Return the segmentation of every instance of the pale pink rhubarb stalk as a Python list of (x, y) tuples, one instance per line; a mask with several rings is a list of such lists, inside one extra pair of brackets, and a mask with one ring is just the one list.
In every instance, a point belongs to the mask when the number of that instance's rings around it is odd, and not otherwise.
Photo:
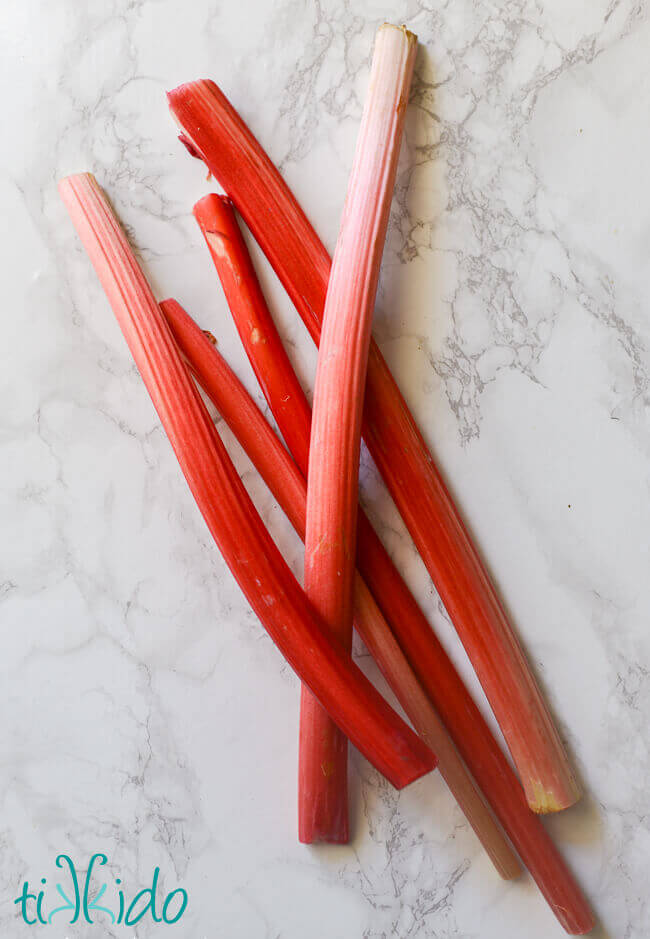
[[(368, 90), (328, 288), (315, 385), (308, 479), (304, 581), (306, 593), (319, 615), (347, 648), (351, 644), (361, 419), (373, 309), (416, 50), (416, 37), (405, 29), (384, 24), (376, 38)], [(347, 768), (347, 741), (308, 689), (303, 687), (301, 701), (299, 760), (299, 837), (302, 842), (348, 841)]]
[[(536, 815), (529, 810), (522, 787), (456, 669), (363, 511), (358, 510), (357, 566), (427, 696), (443, 720), (458, 750), (519, 854), (564, 928), (571, 933), (586, 933), (593, 927), (595, 921), (583, 893)], [(306, 477), (308, 462), (311, 414), (310, 408), (268, 309), (228, 198), (212, 194), (199, 201), (194, 209), (216, 267), (239, 335), (275, 420), (301, 473)], [(441, 772), (444, 776), (444, 749), (439, 746)], [(248, 441), (239, 440), (256, 462)], [(417, 718), (402, 703), (415, 727)], [(214, 381), (218, 384), (224, 379), (219, 371)], [(288, 485), (278, 484), (278, 490), (288, 489)]]
[(424, 743), (392, 710), (321, 623), (262, 522), (230, 460), (185, 365), (166, 322), (115, 218), (94, 177), (87, 173), (62, 179), (58, 189), (105, 291), (195, 499), (227, 563), (250, 604), (285, 658), (359, 749), (398, 788), (432, 770), (436, 760)]
[[(519, 863), (491, 814), (451, 740), (435, 709), (429, 701), (366, 584), (357, 571), (354, 584), (355, 626), (415, 729), (437, 756), (440, 772), (501, 876), (511, 880), (520, 873)], [(167, 300), (160, 303), (178, 346), (194, 375), (259, 472), (299, 535), (304, 539), (307, 488), (304, 476), (269, 425), (258, 407), (211, 341), (175, 300)], [(246, 292), (246, 277), (239, 259), (248, 257), (232, 209), (227, 202), (221, 202), (221, 217), (213, 231), (223, 247), (223, 268), (229, 296), (236, 282)]]
[[(372, 341), (369, 356), (363, 427), (364, 438), (458, 632), (502, 730), (525, 789), (529, 805), (536, 812), (552, 812), (572, 805), (581, 794), (559, 735), (493, 585), (421, 433), (379, 349)], [(205, 80), (183, 84), (168, 94), (170, 109), (181, 129), (181, 139), (193, 155), (202, 159), (227, 193), (271, 263), (315, 342), (319, 342), (331, 259), (310, 222), (263, 148), (214, 82)]]

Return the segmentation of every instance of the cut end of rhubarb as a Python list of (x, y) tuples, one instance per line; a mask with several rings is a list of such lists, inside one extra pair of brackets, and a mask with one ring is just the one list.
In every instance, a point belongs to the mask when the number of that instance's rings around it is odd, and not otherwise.
[(239, 282), (240, 275), (234, 270), (232, 257), (234, 248), (232, 243), (233, 237), (234, 207), (229, 197), (212, 192), (198, 201), (192, 210), (206, 241), (214, 262), (219, 270), (220, 265), (224, 265), (231, 269), (235, 282)]
[(70, 192), (75, 188), (82, 186), (89, 185), (98, 190), (99, 186), (93, 174), (85, 171), (84, 173), (72, 174), (59, 180), (58, 185), (59, 192), (65, 201)]
[(590, 909), (586, 908), (581, 916), (574, 916), (564, 908), (551, 904), (554, 913), (567, 934), (572, 935), (585, 935), (590, 933), (596, 926), (596, 919)]
[(566, 787), (553, 790), (546, 788), (541, 781), (527, 779), (524, 786), (528, 803), (531, 810), (537, 814), (548, 814), (562, 811), (570, 807), (580, 800), (582, 793), (575, 778), (571, 777)]
[(184, 83), (167, 92), (167, 99), (169, 108), (175, 120), (180, 124), (179, 114), (188, 102), (192, 100), (195, 95), (200, 95), (211, 96), (215, 94), (219, 95), (220, 91), (214, 82), (208, 79), (201, 79), (190, 82)]
[(313, 833), (309, 835), (304, 835), (299, 832), (298, 836), (298, 840), (300, 844), (310, 845), (315, 844), (335, 844), (344, 845), (350, 842), (349, 833), (346, 831), (339, 836), (330, 834), (319, 835), (318, 833)]
[(407, 39), (410, 45), (417, 43), (417, 35), (407, 29), (405, 25), (397, 25), (386, 22), (379, 27), (379, 32), (386, 30), (399, 30)]
[(321, 831), (317, 829), (313, 829), (305, 830), (299, 823), (298, 839), (299, 843), (307, 845), (316, 844), (349, 844), (350, 838), (348, 820), (347, 817), (341, 820), (340, 828), (332, 831)]
[(423, 772), (421, 768), (411, 771), (405, 768), (405, 771), (402, 775), (402, 779), (399, 785), (394, 786), (397, 790), (401, 790), (409, 786), (430, 773), (438, 767), (438, 757), (427, 747), (429, 758), (429, 767)]
[(197, 92), (209, 97), (219, 92), (217, 86), (211, 80), (199, 80), (194, 82), (185, 83), (175, 88), (167, 93), (168, 104), (172, 117), (181, 131), (178, 138), (192, 156), (205, 162), (205, 158), (200, 148), (193, 139), (185, 126), (181, 116), (188, 102)]
[(501, 879), (507, 881), (512, 881), (517, 879), (522, 875), (523, 871), (522, 867), (514, 853), (508, 860), (502, 863), (498, 857), (495, 857), (495, 852), (488, 852), (488, 855)]
[(202, 89), (210, 93), (220, 90), (214, 81), (210, 79), (198, 79), (193, 81), (180, 84), (167, 93), (167, 98), (170, 105), (174, 104), (188, 96), (192, 96), (197, 89)]
[[(218, 259), (226, 263), (230, 264), (231, 251), (229, 247), (230, 237), (228, 233), (228, 223), (234, 210), (233, 204), (228, 196), (214, 193), (210, 193), (198, 201), (193, 208), (193, 213), (202, 231), (216, 264)], [(220, 225), (220, 220), (224, 218), (224, 212), (228, 217), (225, 223)]]
[(221, 194), (214, 193), (210, 193), (196, 202), (193, 208), (193, 214), (199, 225), (206, 235), (211, 235), (220, 234), (215, 223), (220, 217), (224, 211), (231, 213), (234, 207), (229, 197)]
[(227, 195), (215, 193), (210, 193), (203, 197), (196, 202), (193, 208), (193, 213), (198, 220), (203, 217), (210, 218), (215, 211), (219, 211), (223, 206), (227, 206), (230, 210), (234, 208), (232, 201)]

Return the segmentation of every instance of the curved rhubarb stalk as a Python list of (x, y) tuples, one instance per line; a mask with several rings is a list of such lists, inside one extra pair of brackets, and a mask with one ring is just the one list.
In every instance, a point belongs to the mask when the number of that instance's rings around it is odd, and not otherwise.
[[(328, 289), (315, 385), (307, 491), (304, 580), (305, 592), (321, 618), (347, 648), (351, 647), (362, 407), (373, 311), (416, 50), (417, 38), (405, 29), (384, 24), (377, 33), (370, 78)], [(348, 841), (347, 740), (308, 689), (303, 686), (301, 698), (298, 795), (300, 840), (309, 844), (315, 841), (344, 842)]]
[[(299, 535), (304, 539), (307, 486), (304, 477), (245, 388), (205, 334), (174, 299), (161, 302), (161, 307), (179, 347), (192, 372), (259, 472)], [(517, 876), (522, 869), (484, 802), (438, 715), (421, 687), (379, 608), (358, 572), (355, 578), (355, 626), (415, 729), (436, 754), (440, 771), (501, 876), (508, 880)], [(248, 256), (230, 206), (225, 202), (218, 227), (225, 258), (234, 254), (246, 260)], [(244, 288), (239, 261), (230, 266), (224, 259), (224, 269), (229, 272), (228, 295), (236, 278)]]
[(82, 174), (63, 179), (59, 185), (61, 196), (104, 289), (196, 501), (233, 575), (265, 628), (292, 667), (359, 749), (398, 789), (431, 770), (436, 759), (417, 735), (398, 717), (323, 626), (265, 528), (231, 462), (175, 344), (171, 332), (136, 261), (119, 224), (93, 176)]
[[(574, 803), (581, 795), (561, 740), (495, 590), (421, 434), (375, 342), (370, 347), (362, 433), (471, 660), (510, 749), (532, 809), (538, 812), (556, 811)], [(329, 255), (290, 190), (254, 136), (216, 85), (210, 81), (198, 81), (179, 86), (168, 94), (170, 109), (182, 131), (181, 138), (192, 154), (203, 160), (235, 204), (286, 289), (316, 344), (319, 340), (330, 268)]]
[[(593, 915), (579, 887), (538, 818), (530, 812), (520, 784), (468, 690), (364, 512), (360, 508), (358, 518), (357, 565), (428, 696), (442, 718), (464, 760), (526, 866), (563, 927), (571, 934), (587, 933), (594, 925)], [(290, 450), (303, 475), (307, 472), (310, 435), (310, 409), (265, 302), (252, 263), (227, 197), (212, 195), (201, 200), (194, 210), (207, 242), (244, 348), (284, 439), (293, 441)]]

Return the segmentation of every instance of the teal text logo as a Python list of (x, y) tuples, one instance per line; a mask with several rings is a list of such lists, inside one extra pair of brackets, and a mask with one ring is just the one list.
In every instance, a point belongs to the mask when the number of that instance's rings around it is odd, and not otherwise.
[(24, 922), (29, 925), (48, 925), (55, 921), (70, 924), (104, 922), (132, 926), (149, 916), (154, 923), (173, 924), (179, 921), (185, 912), (188, 904), (188, 892), (180, 887), (164, 895), (159, 888), (160, 869), (156, 867), (153, 873), (151, 885), (138, 891), (129, 901), (119, 877), (115, 878), (110, 890), (106, 882), (93, 889), (92, 882), (94, 871), (109, 864), (106, 854), (96, 853), (90, 859), (85, 874), (81, 880), (72, 859), (63, 853), (56, 858), (56, 865), (63, 873), (60, 881), (53, 885), (56, 895), (52, 902), (46, 877), (41, 878), (39, 890), (31, 889), (29, 881), (24, 882), (21, 893), (14, 901)]

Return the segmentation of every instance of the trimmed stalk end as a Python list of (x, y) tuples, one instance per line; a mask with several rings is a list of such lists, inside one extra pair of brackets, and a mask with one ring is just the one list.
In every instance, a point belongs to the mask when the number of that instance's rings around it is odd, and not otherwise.
[(570, 807), (580, 800), (582, 792), (575, 778), (571, 776), (564, 789), (547, 789), (540, 780), (526, 780), (524, 786), (527, 801), (531, 810), (537, 814), (548, 814), (562, 811)]
[(385, 21), (379, 28), (378, 32), (387, 29), (395, 29), (401, 31), (408, 40), (409, 44), (413, 44), (417, 43), (417, 35), (407, 29), (404, 24), (400, 25), (392, 24)]

